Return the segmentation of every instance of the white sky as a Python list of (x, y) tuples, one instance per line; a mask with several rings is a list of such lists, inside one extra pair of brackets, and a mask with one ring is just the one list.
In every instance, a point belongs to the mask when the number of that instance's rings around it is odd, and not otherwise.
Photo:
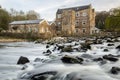
[(25, 12), (30, 10), (34, 10), (40, 14), (41, 18), (43, 18), (49, 20), (54, 20), (55, 18), (56, 12), (58, 8), (63, 8), (67, 7), (80, 6), (91, 4), (92, 4), (93, 8), (95, 8), (96, 11), (108, 10), (107, 11), (112, 8), (114, 8), (120, 6), (120, 0), (0, 0), (0, 5), (4, 8), (8, 10), (10, 10), (12, 8), (18, 11), (21, 10)]

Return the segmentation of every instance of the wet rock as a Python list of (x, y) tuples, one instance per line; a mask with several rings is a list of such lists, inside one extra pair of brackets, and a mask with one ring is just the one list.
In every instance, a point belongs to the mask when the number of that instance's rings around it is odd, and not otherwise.
[(106, 52), (110, 51), (107, 49), (102, 50), (105, 52)]
[(49, 76), (53, 76), (57, 74), (57, 72), (55, 71), (51, 71), (47, 72), (36, 74), (32, 76), (31, 75), (31, 80), (48, 80)]
[(49, 49), (45, 52), (42, 53), (47, 56), (51, 54), (52, 53)]
[(93, 58), (92, 55), (88, 54), (82, 54), (81, 57), (86, 58)]
[(119, 44), (116, 48), (116, 49), (120, 50), (120, 46)]
[(56, 45), (58, 48), (58, 50), (62, 50), (64, 48), (64, 44), (63, 46), (57, 45)]
[(118, 74), (120, 72), (120, 68), (118, 67), (111, 67), (113, 68), (109, 71), (113, 74)]
[(66, 46), (68, 47), (64, 47), (62, 50), (62, 52), (73, 52), (73, 50), (71, 46)]
[(90, 44), (83, 43), (82, 45), (81, 43), (81, 49), (87, 51), (87, 49), (91, 49), (91, 48)]
[(51, 45), (46, 45), (46, 48), (49, 48), (50, 46)]
[(67, 56), (65, 56), (61, 58), (62, 62), (67, 63), (80, 63), (81, 64), (84, 60), (82, 58), (76, 57), (77, 58), (72, 57), (65, 55)]
[(36, 58), (34, 61), (34, 62), (38, 62), (42, 60), (40, 58)]
[(29, 63), (30, 62), (28, 58), (26, 57), (21, 56), (18, 61), (17, 64), (22, 64)]
[(45, 52), (48, 53), (52, 54), (50, 53), (52, 53), (49, 49)]
[(103, 58), (99, 58), (101, 57), (93, 59), (93, 61), (103, 61)]
[(114, 44), (109, 44), (106, 46), (114, 46)]
[(115, 62), (119, 60), (113, 56), (108, 55), (104, 55), (103, 58), (104, 59)]

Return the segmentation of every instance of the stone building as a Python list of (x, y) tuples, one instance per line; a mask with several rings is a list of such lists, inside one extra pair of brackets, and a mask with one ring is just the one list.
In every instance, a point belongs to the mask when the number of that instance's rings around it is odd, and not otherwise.
[(15, 33), (34, 33), (43, 34), (47, 33), (51, 34), (50, 26), (48, 22), (47, 21), (43, 19), (38, 19), (40, 20), (30, 20), (18, 21), (14, 21), (9, 24), (9, 31)]
[(95, 11), (92, 7), (91, 5), (87, 5), (83, 6), (73, 7), (70, 8), (58, 9), (56, 15), (56, 27), (57, 31), (64, 33), (63, 32), (70, 34), (85, 35), (91, 34), (94, 33), (95, 25)]

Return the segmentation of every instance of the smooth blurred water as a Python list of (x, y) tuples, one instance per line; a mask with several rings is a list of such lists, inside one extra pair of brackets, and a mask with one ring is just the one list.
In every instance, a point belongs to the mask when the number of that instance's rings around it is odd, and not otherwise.
[(36, 58), (46, 58), (46, 57), (42, 55), (42, 53), (45, 49), (45, 45), (39, 44), (35, 44), (32, 42), (14, 42), (10, 43), (0, 43), (0, 80), (11, 80), (16, 79), (17, 76), (20, 71), (20, 69), (23, 67), (20, 65), (16, 65), (17, 62), (20, 56), (23, 56), (28, 57), (31, 62)]

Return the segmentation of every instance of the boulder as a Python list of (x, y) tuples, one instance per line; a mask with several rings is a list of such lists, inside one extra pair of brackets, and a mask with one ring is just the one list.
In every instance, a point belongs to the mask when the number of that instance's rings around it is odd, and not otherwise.
[(53, 76), (57, 74), (57, 72), (55, 71), (50, 71), (42, 73), (41, 73), (33, 75), (32, 75), (30, 80), (50, 80), (48, 78), (50, 77), (48, 76)]
[(58, 48), (58, 50), (62, 50), (64, 48), (64, 44), (63, 46), (57, 45), (56, 45)]
[(89, 54), (82, 54), (81, 57), (86, 58), (93, 58), (93, 56)]
[(116, 49), (120, 50), (120, 46), (119, 44), (116, 48)]
[(120, 72), (120, 68), (118, 67), (111, 67), (113, 68), (109, 71), (113, 74), (118, 74)]
[(51, 45), (46, 45), (46, 48), (49, 48), (50, 46)]
[(113, 56), (109, 55), (104, 55), (103, 58), (104, 59), (115, 62), (119, 60)]
[(69, 56), (65, 55), (67, 56), (62, 57), (61, 59), (63, 63), (77, 63), (82, 64), (83, 60), (82, 58), (76, 57), (76, 58)]
[(103, 58), (100, 57), (98, 58), (93, 59), (93, 61), (97, 61), (95, 62), (99, 61), (103, 61)]
[(114, 44), (109, 44), (106, 46), (114, 46)]
[(66, 46), (68, 47), (64, 47), (62, 50), (62, 52), (73, 52), (73, 50), (71, 46)]
[(107, 49), (102, 50), (105, 52), (106, 52), (110, 51)]
[(81, 43), (81, 49), (84, 50), (91, 49), (91, 48), (90, 44), (83, 43), (82, 45)]
[(17, 64), (22, 64), (29, 63), (30, 62), (28, 58), (26, 57), (21, 56), (18, 61)]

